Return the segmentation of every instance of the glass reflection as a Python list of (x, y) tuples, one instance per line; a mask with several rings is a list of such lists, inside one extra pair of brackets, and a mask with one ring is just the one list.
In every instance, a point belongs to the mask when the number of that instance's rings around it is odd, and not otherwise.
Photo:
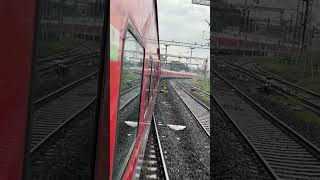
[(149, 101), (151, 100), (150, 98), (151, 84), (151, 80), (153, 68), (153, 61), (151, 57), (150, 57), (148, 62), (148, 66), (146, 78), (147, 79), (146, 88), (146, 97), (145, 101), (146, 107), (145, 111), (149, 110), (148, 109)]
[(120, 177), (125, 167), (127, 161), (130, 156), (131, 151), (135, 141), (137, 133), (139, 116), (140, 96), (142, 78), (143, 66), (144, 50), (140, 43), (136, 40), (132, 34), (128, 31), (126, 35), (124, 51), (122, 62), (121, 80), (120, 97), (120, 103), (117, 124), (116, 147), (115, 151), (114, 168), (114, 176), (116, 179)]
[(33, 65), (32, 96), (33, 100), (32, 111), (31, 141), (29, 143), (32, 165), (32, 179), (92, 179), (93, 166), (95, 157), (96, 131), (96, 109), (98, 85), (98, 75), (101, 68), (100, 65), (102, 41), (102, 33), (105, 9), (105, 0), (39, 0), (39, 27), (37, 36), (36, 51), (36, 58)]

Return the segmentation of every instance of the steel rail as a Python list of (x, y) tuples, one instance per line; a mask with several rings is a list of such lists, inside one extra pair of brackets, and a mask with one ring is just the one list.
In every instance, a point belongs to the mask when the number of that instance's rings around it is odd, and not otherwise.
[(192, 85), (188, 83), (186, 83), (186, 84), (194, 89), (197, 89), (195, 90), (199, 91), (207, 96), (210, 96), (210, 93), (207, 91), (198, 86)]
[(302, 90), (319, 98), (320, 98), (320, 94), (310, 90), (304, 88), (294, 84), (288, 81), (282, 79), (278, 76), (270, 72), (266, 71), (261, 68), (256, 66), (257, 69), (269, 75), (271, 75), (271, 79), (272, 78), (276, 80), (286, 84), (300, 90)]
[(35, 146), (30, 150), (31, 153), (35, 152), (38, 149), (49, 139), (54, 135), (60, 130), (68, 124), (73, 120), (81, 113), (88, 108), (96, 101), (96, 97), (92, 99), (91, 99), (88, 103), (75, 113), (67, 119), (52, 131)]
[[(284, 89), (279, 86), (275, 85), (271, 83), (271, 88), (273, 88), (275, 92), (282, 95), (286, 94), (287, 95), (296, 97), (302, 104), (303, 106), (307, 108), (313, 112), (317, 114), (320, 114), (320, 105), (314, 103), (298, 95)], [(262, 83), (263, 83), (267, 82), (260, 77), (254, 73), (252, 72), (247, 72), (248, 70), (242, 67), (240, 67), (229, 62), (225, 61), (225, 62), (231, 66), (235, 67), (234, 68), (242, 73), (243, 73), (254, 78)], [(283, 93), (280, 93), (281, 92)]]
[(37, 100), (33, 102), (33, 106), (35, 106), (37, 107), (44, 103), (49, 101), (51, 99), (65, 93), (66, 92), (72, 88), (84, 82), (92, 77), (98, 73), (99, 72), (98, 70), (86, 76), (67, 85), (45, 96), (40, 98)]
[[(90, 52), (90, 53), (78, 55), (73, 57), (71, 57), (68, 59), (61, 62), (64, 64), (69, 64), (74, 62), (77, 61), (81, 60), (86, 59), (97, 57), (99, 56), (97, 52)], [(56, 66), (59, 63), (54, 62), (54, 63), (49, 64), (44, 67), (39, 67), (38, 71), (42, 72), (48, 70), (49, 70)]]
[(210, 94), (210, 95), (213, 99), (213, 103), (216, 104), (217, 107), (220, 112), (229, 120), (239, 133), (245, 141), (249, 146), (253, 152), (258, 158), (265, 168), (269, 174), (273, 179), (279, 179), (275, 173), (272, 169), (268, 162), (265, 160), (261, 154), (252, 143), (250, 140), (236, 123), (226, 111), (213, 94)]
[(236, 91), (239, 96), (240, 96), (248, 102), (254, 107), (258, 110), (266, 117), (272, 121), (269, 122), (271, 122), (283, 130), (289, 133), (293, 139), (294, 138), (297, 141), (302, 143), (301, 145), (311, 151), (313, 155), (315, 155), (319, 160), (320, 158), (320, 149), (314, 145), (309, 141), (297, 132), (291, 128), (283, 122), (273, 115), (260, 105), (258, 104), (252, 99), (246, 95), (246, 94), (236, 87), (221, 75), (216, 71), (214, 70), (212, 70), (213, 73), (225, 82), (232, 88)]
[[(185, 106), (189, 112), (199, 124), (204, 131), (208, 137), (210, 137), (210, 133), (204, 126), (197, 117), (187, 104), (183, 98), (179, 95), (177, 91), (171, 83), (169, 83), (175, 92), (182, 101)], [(208, 112), (209, 110), (209, 115), (210, 113), (210, 107), (208, 111), (208, 107), (202, 103), (198, 103), (205, 108)], [(199, 102), (197, 101), (196, 101), (197, 103)], [(191, 96), (190, 97), (193, 99)]]
[(77, 52), (82, 48), (75, 48), (75, 49), (68, 51), (64, 52), (51, 56), (44, 58), (39, 59), (38, 61), (42, 63), (43, 62), (44, 62), (58, 58), (62, 57), (61, 56), (63, 57), (68, 56), (73, 53)]
[(140, 92), (134, 96), (127, 101), (126, 101), (124, 105), (120, 106), (122, 105), (120, 105), (119, 111), (122, 110), (127, 106), (135, 99), (140, 95)]
[(181, 84), (177, 83), (176, 83), (179, 87), (193, 99), (198, 103), (205, 108), (210, 112), (210, 107), (209, 107), (193, 95), (190, 93), (184, 88), (183, 88)]
[(140, 84), (137, 85), (132, 87), (120, 93), (120, 95), (123, 95), (139, 87), (140, 86), (142, 85)]
[(160, 156), (162, 164), (163, 172), (164, 172), (165, 180), (169, 180), (169, 176), (166, 165), (163, 151), (161, 144), (160, 138), (156, 122), (156, 117), (155, 119), (154, 113), (152, 113), (152, 117), (155, 130), (157, 142), (159, 149)]

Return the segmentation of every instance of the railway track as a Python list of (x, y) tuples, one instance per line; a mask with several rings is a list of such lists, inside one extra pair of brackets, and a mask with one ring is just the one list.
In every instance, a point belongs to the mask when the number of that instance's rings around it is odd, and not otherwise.
[(141, 87), (141, 83), (137, 82), (137, 85), (131, 85), (131, 83), (136, 82), (132, 80), (129, 81), (126, 81), (125, 84), (128, 84), (126, 83), (130, 82), (130, 87), (129, 85), (126, 89), (122, 90), (121, 88), (121, 93), (119, 94), (123, 95), (133, 90), (134, 89), (139, 87), (140, 85)]
[(218, 106), (221, 112), (226, 118), (230, 120), (263, 164), (268, 173), (275, 179), (319, 179), (320, 175), (320, 150), (315, 146), (295, 131), (293, 130), (271, 114), (233, 85), (217, 72), (213, 70), (213, 73), (216, 75), (215, 80), (215, 87), (214, 91), (211, 95), (214, 101)]
[(48, 57), (39, 59), (38, 62), (43, 63), (43, 62), (52, 61), (52, 60), (65, 58), (76, 55), (77, 53), (78, 55), (81, 50), (81, 48), (76, 48), (74, 49), (73, 49), (69, 51), (62, 52), (58, 54)]
[(320, 115), (320, 95), (316, 93), (297, 86), (289, 82), (287, 82), (269, 74), (254, 71), (254, 72), (250, 70), (236, 65), (229, 62), (226, 62), (227, 64), (240, 72), (245, 74), (257, 80), (261, 85), (267, 82), (266, 79), (271, 77), (273, 79), (269, 82), (271, 83), (271, 88), (272, 88), (277, 92), (286, 95), (295, 97), (307, 108), (316, 113)]
[(176, 93), (183, 102), (189, 111), (192, 115), (197, 121), (200, 125), (208, 137), (210, 137), (210, 107), (209, 107), (203, 103), (191, 94), (180, 85), (178, 83), (174, 82), (171, 81), (170, 84), (172, 86)]
[(205, 95), (210, 97), (210, 93), (209, 92), (205, 90), (200, 87), (193, 85), (187, 82), (183, 83), (190, 87), (194, 90), (195, 90)]
[(156, 121), (154, 115), (152, 115), (152, 120), (149, 133), (148, 140), (146, 144), (146, 146), (143, 163), (141, 168), (140, 179), (148, 180), (149, 179), (158, 179), (169, 180), (169, 177), (165, 162), (164, 155), (161, 144), (158, 132)]
[(66, 66), (69, 64), (76, 62), (80, 60), (87, 60), (91, 58), (99, 57), (99, 52), (91, 52), (83, 54), (83, 53), (76, 52), (76, 53), (69, 55), (71, 54), (69, 54), (62, 56), (58, 56), (54, 58), (49, 59), (44, 61), (45, 60), (40, 61), (40, 63), (37, 67), (37, 71), (42, 72), (46, 72), (56, 67), (62, 66), (60, 67)]
[(315, 104), (319, 105), (319, 109), (320, 107), (320, 94), (298, 86), (294, 84), (284, 80), (277, 76), (258, 67), (256, 67), (257, 72), (256, 70), (255, 72), (258, 73), (265, 78), (268, 77), (269, 77), (272, 79), (272, 83), (277, 85), (297, 96), (301, 97), (310, 101), (314, 104)]
[(82, 112), (92, 105), (96, 100), (96, 86), (98, 78), (97, 71), (91, 74), (60, 89), (44, 97), (39, 99), (33, 103), (33, 108), (34, 108), (32, 121), (31, 144), (31, 153), (35, 152), (43, 144), (67, 124), (71, 121), (75, 119)]
[(138, 85), (136, 86), (135, 86), (126, 90), (126, 91), (121, 93), (120, 95), (121, 97), (119, 102), (120, 104), (119, 110), (122, 110), (123, 109), (128, 105), (134, 100), (138, 97), (139, 97), (141, 89), (137, 87), (139, 87), (142, 85)]

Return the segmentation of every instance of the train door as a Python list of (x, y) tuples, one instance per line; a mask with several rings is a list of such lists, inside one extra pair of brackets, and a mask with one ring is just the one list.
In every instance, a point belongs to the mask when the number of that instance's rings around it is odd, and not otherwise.
[(34, 44), (34, 57), (32, 65), (32, 86), (28, 132), (27, 151), (26, 155), (28, 159), (25, 164), (26, 170), (26, 179), (94, 179), (96, 154), (96, 149), (101, 99), (103, 84), (103, 76), (105, 56), (105, 30), (106, 4), (105, 0), (91, 1), (71, 1), (39, 0), (37, 12), (37, 28), (35, 32), (36, 40)]

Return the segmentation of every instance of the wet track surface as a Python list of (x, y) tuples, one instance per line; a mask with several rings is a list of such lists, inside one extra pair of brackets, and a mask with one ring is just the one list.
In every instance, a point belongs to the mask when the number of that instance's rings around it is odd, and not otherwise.
[(93, 135), (94, 127), (90, 120), (95, 116), (95, 105), (91, 104), (86, 110), (82, 112), (72, 121), (59, 130), (59, 132), (52, 137), (46, 140), (45, 144), (43, 145), (32, 154), (32, 164), (31, 175), (33, 180), (59, 179), (78, 180), (85, 180), (90, 179), (91, 175), (90, 169), (93, 167), (91, 156), (93, 152), (91, 148), (92, 144)]
[(82, 84), (78, 85), (77, 87), (49, 102), (41, 106), (41, 107), (34, 111), (33, 121), (32, 128), (32, 141), (31, 145), (32, 151), (38, 146), (57, 128), (66, 121), (78, 114), (82, 109), (86, 107), (94, 101), (96, 92), (96, 88), (97, 78), (93, 77)]
[(276, 85), (288, 92), (302, 99), (303, 102), (303, 100), (307, 101), (305, 105), (309, 105), (316, 109), (317, 112), (320, 116), (320, 94), (308, 90), (295, 85), (287, 81), (282, 80), (278, 77), (265, 71), (260, 68), (255, 68), (258, 70), (254, 72), (256, 72), (261, 76), (265, 78), (270, 77), (272, 77), (271, 83)]
[(165, 180), (169, 180), (168, 173), (167, 171), (161, 144), (157, 128), (154, 123), (156, 121), (153, 116), (153, 118), (151, 124), (145, 151), (143, 161), (143, 163), (141, 167), (141, 174), (139, 175), (141, 180), (161, 179)]
[(180, 85), (176, 82), (170, 82), (170, 84), (173, 88), (177, 94), (188, 108), (191, 113), (199, 123), (202, 127), (208, 136), (210, 136), (210, 108), (197, 99), (188, 92)]
[(210, 179), (210, 141), (208, 136), (199, 124), (189, 112), (181, 99), (177, 95), (175, 91), (167, 81), (162, 81), (160, 91), (155, 108), (155, 116), (157, 121), (157, 125), (159, 130), (159, 134), (163, 149), (166, 164), (170, 180), (171, 179)]
[(120, 104), (119, 108), (120, 110), (124, 108), (126, 106), (137, 97), (140, 93), (140, 88), (137, 87), (139, 86), (135, 86), (135, 87), (128, 89), (128, 91), (125, 91), (122, 95), (120, 99)]
[(266, 172), (265, 168), (260, 161), (255, 155), (250, 148), (245, 140), (241, 136), (237, 131), (231, 122), (218, 112), (219, 111), (214, 103), (214, 99), (211, 99), (212, 105), (211, 114), (213, 122), (212, 132), (214, 132), (211, 138), (211, 178), (224, 180), (225, 179), (273, 179)]
[[(298, 132), (304, 137), (310, 141), (319, 148), (320, 146), (320, 124), (313, 120), (318, 117), (318, 114), (316, 113), (308, 107), (301, 101), (296, 101), (289, 103), (287, 101), (291, 101), (294, 96), (288, 95), (282, 91), (272, 88), (270, 92), (266, 93), (262, 91), (263, 84), (252, 76), (248, 75), (250, 70), (243, 71), (239, 71), (238, 68), (231, 68), (231, 66), (226, 65), (219, 59), (217, 59), (218, 66), (214, 68), (219, 72), (225, 77), (234, 85), (243, 91), (247, 95), (257, 102), (275, 116), (291, 128)], [(242, 65), (248, 67), (253, 66), (249, 64)], [(234, 59), (235, 63), (237, 61)]]
[(229, 66), (238, 70), (241, 72), (245, 72), (248, 75), (254, 78), (263, 83), (265, 83), (268, 77), (269, 79), (270, 77), (270, 82), (275, 90), (288, 95), (296, 97), (308, 108), (319, 115), (320, 115), (320, 94), (314, 92), (295, 85), (287, 81), (281, 79), (281, 78), (262, 69), (253, 64), (249, 64), (243, 65), (246, 67), (242, 67), (231, 63), (226, 61)]
[(226, 85), (220, 78), (215, 78), (215, 86), (213, 94), (216, 99), (221, 105), (224, 110), (234, 122), (242, 131), (263, 158), (262, 158), (270, 168), (270, 173), (282, 179), (317, 179), (320, 175), (320, 169), (319, 152), (311, 150), (312, 148), (306, 148), (306, 144), (290, 132), (284, 128), (275, 124), (259, 112), (255, 108), (236, 93), (235, 90)]

